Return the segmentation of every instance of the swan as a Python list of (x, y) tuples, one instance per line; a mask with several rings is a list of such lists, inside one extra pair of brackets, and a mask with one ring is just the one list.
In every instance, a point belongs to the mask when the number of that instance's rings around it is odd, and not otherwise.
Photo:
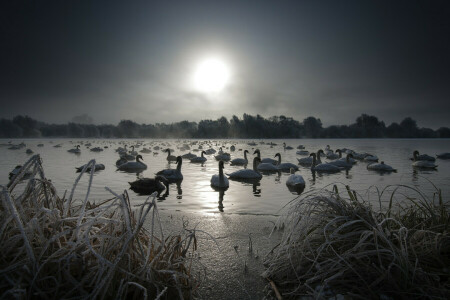
[(379, 158), (376, 155), (366, 154), (364, 158), (364, 161), (373, 162), (378, 162)]
[(265, 158), (261, 160), (261, 156), (260, 151), (259, 149), (256, 149), (253, 154), (257, 154), (257, 156), (261, 161), (261, 163), (270, 163), (276, 165), (278, 161), (270, 158)]
[(177, 168), (175, 169), (165, 169), (160, 171), (155, 174), (157, 175), (161, 175), (165, 177), (170, 182), (179, 181), (183, 180), (183, 176), (181, 172), (182, 162), (182, 157), (180, 156), (178, 156), (176, 162), (177, 164)]
[(196, 156), (196, 157), (190, 159), (190, 162), (193, 163), (203, 163), (208, 159), (204, 157), (204, 153), (205, 155), (206, 153), (207, 152), (203, 151), (201, 152), (201, 156), (199, 157)]
[(257, 165), (257, 170), (265, 172), (278, 172), (279, 170), (276, 165), (275, 165), (271, 163), (261, 163)]
[[(313, 171), (322, 172), (326, 172), (330, 173), (339, 172), (341, 169), (338, 167), (334, 165), (327, 163), (321, 163), (316, 165), (316, 155), (315, 153), (311, 153), (310, 156), (312, 156), (313, 162), (311, 166), (311, 170)], [(318, 154), (320, 150), (321, 151), (320, 149), (318, 152)]]
[(417, 159), (419, 154), (418, 150), (413, 152), (414, 160), (412, 166), (417, 168), (436, 169), (437, 167), (437, 166), (434, 162), (425, 160), (419, 160)]
[(116, 166), (118, 167), (123, 164), (128, 162), (129, 161), (125, 158), (121, 157), (120, 159), (116, 161)]
[(135, 146), (131, 146), (132, 150), (131, 152), (130, 150), (130, 154), (134, 156), (138, 155), (138, 154), (135, 150)]
[(290, 170), (292, 168), (296, 171), (298, 170), (298, 166), (294, 164), (290, 163), (281, 163), (281, 154), (276, 152), (275, 157), (278, 157), (278, 161), (276, 166), (278, 170)]
[(176, 161), (177, 159), (177, 157), (173, 155), (171, 155), (171, 149), (168, 148), (166, 149), (162, 152), (167, 152), (168, 154), (166, 159), (170, 162), (171, 161)]
[(139, 151), (141, 153), (151, 153), (152, 151), (151, 150), (147, 148), (144, 148)]
[(283, 143), (284, 150), (291, 150), (294, 148), (290, 146), (286, 146), (286, 143)]
[(222, 147), (220, 147), (219, 150), (218, 155), (215, 156), (216, 160), (230, 161), (229, 160), (231, 159), (231, 155), (228, 153), (222, 151)]
[(257, 165), (261, 162), (260, 158), (256, 157), (253, 160), (253, 170), (249, 169), (242, 169), (234, 172), (230, 174), (227, 174), (228, 178), (232, 179), (255, 180), (259, 180), (263, 177), (262, 176), (258, 171), (257, 169)]
[(300, 149), (301, 150), (306, 148), (302, 145), (300, 145), (296, 147), (298, 148), (296, 149)]
[(134, 156), (126, 152), (119, 152), (120, 157), (125, 159), (128, 160), (135, 160), (136, 158), (136, 156)]
[[(336, 153), (332, 151), (334, 150), (331, 150), (327, 152), (326, 157), (327, 159), (334, 160), (338, 159), (339, 158), (343, 156)], [(335, 151), (338, 152), (337, 150), (340, 150), (338, 149)]]
[(95, 147), (89, 150), (92, 152), (99, 152), (103, 151), (103, 149), (99, 147)]
[(419, 151), (415, 150), (413, 153), (413, 158), (410, 158), (411, 160), (416, 161), (430, 161), (434, 162), (436, 160), (435, 158), (430, 156), (426, 154), (420, 154), (419, 156)]
[[(100, 170), (104, 170), (105, 168), (104, 164), (95, 164), (94, 169), (95, 172)], [(76, 167), (77, 173), (81, 172), (86, 165), (84, 165), (80, 167)], [(89, 172), (91, 171), (91, 167), (90, 167), (85, 171)]]
[[(210, 148), (205, 151), (207, 155), (213, 154), (216, 153), (216, 150), (212, 148)], [(199, 145), (199, 148), (200, 149), (203, 149), (201, 148), (200, 147)]]
[(223, 173), (224, 166), (224, 162), (223, 161), (219, 161), (219, 174), (217, 175), (213, 175), (211, 178), (211, 186), (217, 188), (228, 188), (229, 186), (229, 182), (228, 178), (225, 177)]
[(80, 146), (81, 145), (77, 145), (75, 148), (67, 150), (69, 153), (80, 154), (81, 152), (80, 148), (79, 150)]
[(384, 161), (380, 161), (382, 162), (380, 163), (373, 162), (367, 165), (367, 169), (370, 170), (382, 172), (397, 172), (397, 170), (388, 165), (385, 164)]
[(353, 167), (353, 163), (349, 160), (354, 157), (353, 156), (352, 154), (347, 154), (347, 156), (345, 160), (341, 159), (337, 159), (329, 162), (328, 163), (336, 166), (340, 168), (342, 168), (349, 169)]
[[(313, 162), (313, 159), (311, 155), (308, 157), (307, 157), (299, 159), (297, 158), (299, 164), (303, 166), (311, 166)], [(318, 150), (316, 156), (318, 160), (318, 163), (321, 163), (320, 158), (320, 154), (322, 150), (320, 150), (322, 149)]]
[(437, 156), (437, 158), (442, 159), (450, 159), (450, 154), (448, 151), (447, 153), (443, 153), (435, 155)]
[(249, 153), (249, 151), (248, 150), (244, 150), (244, 158), (236, 158), (232, 160), (231, 160), (230, 164), (233, 165), (247, 165), (248, 163), (247, 153)]
[(294, 189), (304, 188), (305, 186), (305, 182), (304, 178), (300, 175), (297, 175), (295, 174), (296, 170), (292, 168), (290, 170), (290, 174), (291, 174), (286, 181), (286, 185), (289, 187), (296, 188)]
[(150, 194), (156, 191), (156, 192), (160, 192), (164, 190), (166, 187), (168, 190), (168, 185), (169, 183), (167, 179), (163, 176), (158, 175), (154, 178), (145, 178), (139, 179), (133, 182), (129, 182), (130, 186), (130, 189), (134, 191), (135, 192), (142, 194)]
[[(338, 149), (334, 152), (339, 153), (339, 160), (345, 161), (347, 163), (356, 164), (357, 162), (358, 161), (354, 159), (354, 156), (352, 152), (347, 152), (340, 149)], [(346, 157), (342, 157), (342, 152), (346, 153), (347, 155)], [(351, 158), (350, 156), (349, 158), (348, 154), (352, 154)]]
[(300, 155), (309, 155), (309, 151), (305, 150), (300, 150), (295, 152), (297, 153), (295, 154)]
[(183, 154), (182, 157), (184, 159), (189, 159), (189, 160), (193, 158), (198, 157), (196, 155), (190, 152), (189, 153)]
[(127, 162), (118, 166), (118, 168), (119, 170), (132, 172), (141, 171), (147, 169), (147, 165), (140, 161), (140, 159), (143, 159), (141, 155), (137, 155), (136, 157), (136, 161), (134, 162)]

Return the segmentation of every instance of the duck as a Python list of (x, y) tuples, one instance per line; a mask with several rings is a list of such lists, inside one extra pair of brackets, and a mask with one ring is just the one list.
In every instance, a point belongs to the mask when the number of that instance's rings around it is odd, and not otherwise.
[(219, 161), (219, 174), (217, 175), (213, 175), (211, 178), (211, 186), (214, 188), (223, 188), (221, 189), (228, 188), (229, 186), (229, 182), (228, 178), (224, 176), (223, 171), (224, 167), (224, 163), (223, 161)]
[(295, 172), (297, 171), (293, 168), (290, 169), (290, 174), (291, 174), (286, 181), (286, 185), (289, 187), (295, 188), (296, 189), (305, 187), (305, 182), (304, 178), (300, 175), (296, 175)]
[(79, 150), (80, 146), (81, 145), (76, 145), (76, 147), (72, 149), (67, 150), (67, 152), (76, 154), (80, 154), (81, 152), (80, 148)]
[(348, 153), (345, 160), (339, 159), (334, 160), (329, 162), (328, 163), (336, 166), (340, 168), (349, 169), (353, 167), (353, 163), (349, 160), (353, 158), (353, 155)]
[(165, 169), (157, 172), (156, 175), (161, 175), (165, 177), (169, 182), (174, 182), (183, 180), (183, 176), (181, 172), (182, 162), (182, 158), (181, 156), (177, 156), (176, 163), (177, 164), (177, 168), (175, 169)]
[[(105, 168), (104, 164), (95, 164), (94, 168), (94, 172), (101, 170), (104, 170)], [(77, 173), (81, 172), (86, 165), (82, 165), (84, 166), (76, 167)], [(88, 172), (92, 171), (91, 170), (91, 167), (89, 167), (85, 170)]]
[(338, 167), (334, 165), (327, 163), (321, 163), (316, 165), (316, 155), (315, 153), (311, 153), (310, 156), (312, 156), (313, 162), (311, 166), (311, 170), (313, 171), (322, 172), (332, 173), (339, 172), (341, 169)]
[(260, 180), (262, 177), (257, 168), (258, 164), (262, 162), (261, 161), (259, 157), (254, 157), (253, 162), (253, 170), (251, 169), (242, 169), (234, 172), (230, 174), (227, 174), (229, 179), (246, 180)]
[(261, 158), (260, 150), (258, 149), (256, 149), (253, 154), (257, 154), (257, 157), (260, 158), (262, 164), (263, 163), (270, 163), (274, 165), (276, 165), (278, 161), (270, 158), (266, 158), (262, 159)]
[(381, 172), (397, 172), (397, 170), (392, 167), (391, 166), (384, 163), (384, 161), (380, 161), (382, 162), (380, 163), (373, 162), (367, 165), (367, 169), (370, 170)]
[(433, 161), (423, 160), (418, 160), (419, 153), (417, 150), (413, 152), (414, 163), (413, 161), (412, 166), (416, 168), (431, 169), (435, 169), (438, 167)]
[(144, 178), (131, 182), (129, 182), (130, 186), (130, 189), (137, 193), (144, 194), (152, 194), (153, 192), (157, 192), (159, 193), (165, 189), (169, 189), (168, 188), (169, 181), (163, 176), (159, 175), (154, 178)]
[(129, 161), (125, 163), (118, 166), (118, 169), (122, 171), (126, 171), (131, 172), (141, 171), (147, 169), (147, 165), (140, 161), (140, 159), (143, 159), (141, 155), (137, 155), (136, 157), (136, 161), (135, 162), (131, 162)]
[(247, 153), (249, 153), (249, 151), (248, 150), (244, 150), (244, 158), (236, 158), (232, 160), (231, 160), (230, 164), (233, 165), (247, 165), (248, 163)]
[[(429, 161), (434, 162), (436, 159), (433, 157), (426, 154), (419, 154), (419, 151), (415, 150), (413, 153), (413, 157), (411, 158), (410, 159), (414, 161)], [(415, 153), (417, 154), (414, 154)]]
[(278, 161), (276, 166), (278, 170), (282, 170), (280, 171), (286, 170), (290, 170), (292, 168), (296, 171), (298, 170), (298, 166), (294, 164), (290, 163), (281, 163), (281, 154), (276, 152), (275, 157), (278, 157)]
[(172, 161), (176, 161), (177, 159), (177, 157), (173, 155), (171, 155), (171, 149), (168, 148), (166, 149), (162, 152), (167, 152), (168, 154), (166, 159), (168, 159), (166, 160), (170, 162)]
[(193, 163), (203, 163), (208, 160), (207, 159), (207, 158), (203, 156), (207, 153), (204, 151), (202, 151), (200, 157), (197, 156), (190, 159), (190, 162)]

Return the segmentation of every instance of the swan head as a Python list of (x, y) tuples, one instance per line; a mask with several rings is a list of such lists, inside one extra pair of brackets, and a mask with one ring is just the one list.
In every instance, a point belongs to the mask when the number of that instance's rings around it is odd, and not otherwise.
[(224, 169), (224, 163), (221, 159), (219, 162), (219, 169)]
[(141, 155), (137, 155), (136, 157), (136, 161), (139, 161), (139, 159), (143, 160), (143, 157)]
[(415, 157), (419, 155), (419, 151), (415, 150), (413, 153), (414, 158)]
[(317, 152), (317, 156), (321, 155), (319, 154), (324, 154), (324, 151), (321, 149), (320, 148)]
[[(312, 153), (308, 156), (315, 158), (316, 158), (316, 153)], [(319, 151), (321, 150), (319, 150), (318, 153), (321, 153)]]
[(181, 156), (177, 156), (176, 161), (177, 164), (181, 164), (182, 162), (182, 157)]
[(260, 154), (260, 150), (258, 149), (256, 149), (253, 154)]
[(279, 157), (281, 160), (281, 154), (280, 153), (276, 153), (274, 157)]
[(244, 154), (246, 153), (250, 153), (249, 152), (248, 150), (244, 150)]
[(201, 154), (202, 156), (208, 154), (204, 151), (202, 151)]

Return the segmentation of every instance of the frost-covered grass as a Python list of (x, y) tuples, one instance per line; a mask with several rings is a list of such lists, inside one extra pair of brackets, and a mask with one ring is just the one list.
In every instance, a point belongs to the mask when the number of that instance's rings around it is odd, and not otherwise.
[[(73, 194), (78, 182), (88, 168), (96, 164), (94, 160), (88, 163), (77, 179), (69, 196), (60, 198), (51, 182), (45, 178), (40, 158), (37, 154), (29, 160), (7, 188), (1, 186), (0, 219), (0, 298), (37, 299), (155, 299), (192, 298), (198, 284), (191, 274), (192, 260), (187, 257), (196, 250), (197, 242), (195, 231), (173, 236), (164, 237), (160, 222), (154, 194), (143, 205), (133, 208), (127, 193), (117, 194), (110, 190), (112, 198), (99, 203), (90, 203), (89, 193), (93, 178), (93, 168), (89, 175), (89, 183), (84, 201), (73, 201)], [(31, 171), (32, 175), (22, 192), (15, 191), (16, 186), (24, 176), (26, 171)], [(146, 217), (152, 226), (147, 230), (143, 227)]]
[[(439, 190), (430, 198), (422, 194), (419, 190), (404, 186), (384, 190), (379, 193), (380, 207), (375, 208), (347, 186), (344, 194), (340, 193), (335, 185), (332, 191), (323, 191), (311, 193), (291, 203), (286, 218), (280, 223), (285, 225), (282, 241), (265, 259), (266, 270), (263, 275), (270, 280), (283, 298), (330, 298), (339, 295), (357, 299), (361, 298), (366, 299), (450, 299), (450, 218), (449, 205), (445, 203)], [(412, 197), (400, 192), (405, 189), (415, 192), (417, 196)], [(381, 201), (387, 197), (388, 205), (383, 208)], [(397, 197), (404, 199), (398, 203), (394, 203)]]

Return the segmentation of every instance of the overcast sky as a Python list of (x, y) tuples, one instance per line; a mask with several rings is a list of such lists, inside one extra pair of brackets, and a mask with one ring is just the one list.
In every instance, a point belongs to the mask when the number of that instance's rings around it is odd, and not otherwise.
[[(300, 120), (310, 115), (320, 118), (325, 125), (353, 123), (361, 113), (373, 114), (389, 124), (409, 116), (417, 120), (420, 127), (450, 126), (450, 1), (223, 1), (43, 1), (2, 1), (0, 8), (1, 43), (0, 50), (0, 117), (11, 118), (18, 114), (25, 114), (42, 121), (64, 123), (86, 112), (98, 123), (116, 123), (122, 119), (131, 119), (141, 123), (171, 122), (184, 120), (197, 121), (201, 119), (235, 115), (242, 117), (243, 113), (260, 114), (266, 117), (282, 114)], [(230, 81), (222, 92), (209, 94), (196, 90), (191, 81), (197, 63), (210, 56), (220, 57), (230, 69)]]

